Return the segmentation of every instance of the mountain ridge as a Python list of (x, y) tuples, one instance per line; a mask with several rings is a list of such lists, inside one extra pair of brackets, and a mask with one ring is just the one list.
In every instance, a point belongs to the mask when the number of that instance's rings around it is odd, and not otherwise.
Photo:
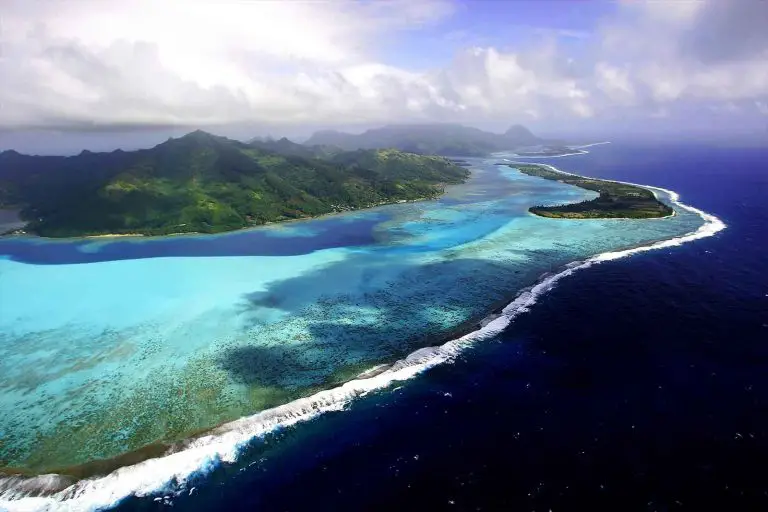
[(319, 130), (303, 143), (308, 146), (326, 145), (335, 146), (347, 151), (357, 149), (373, 149), (390, 147), (419, 154), (433, 154), (447, 156), (485, 156), (491, 152), (510, 150), (522, 147), (544, 144), (549, 142), (536, 136), (523, 126), (518, 124), (512, 126), (502, 134), (485, 131), (477, 128), (451, 123), (427, 123), (423, 124), (393, 124), (368, 130), (359, 134), (353, 134), (332, 130)]
[[(19, 207), (29, 231), (43, 236), (60, 237), (134, 233), (152, 235), (186, 232), (213, 233), (284, 220), (309, 217), (394, 202), (437, 197), (446, 184), (464, 182), (469, 171), (441, 157), (416, 155), (394, 150), (365, 150), (361, 152), (327, 154), (322, 158), (286, 154), (198, 130), (147, 149), (106, 153), (83, 152), (74, 156), (33, 156), (4, 152), (0, 157), (0, 208)], [(301, 146), (286, 140), (286, 147)]]

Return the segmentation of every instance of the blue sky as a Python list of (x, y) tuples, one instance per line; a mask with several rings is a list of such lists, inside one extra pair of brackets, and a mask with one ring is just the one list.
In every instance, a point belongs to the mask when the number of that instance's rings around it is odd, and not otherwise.
[(580, 0), (564, 1), (551, 0), (527, 1), (481, 0), (471, 1), (465, 0), (454, 4), (454, 12), (437, 23), (428, 24), (393, 34), (373, 50), (384, 61), (412, 71), (439, 68), (448, 65), (455, 54), (468, 47), (493, 47), (507, 52), (557, 42), (564, 54), (579, 56), (593, 40), (598, 23), (617, 9), (614, 2), (592, 2)]
[(268, 133), (299, 138), (321, 128), (360, 130), (389, 123), (456, 122), (497, 130), (519, 122), (541, 133), (714, 135), (720, 134), (765, 136), (768, 116), (768, 2), (757, 0), (562, 1), (482, 0), (251, 1), (175, 0), (81, 0), (74, 2), (7, 0), (4, 5), (0, 100), (0, 149), (51, 152), (143, 146), (199, 128), (242, 138)]
[(456, 4), (455, 13), (439, 23), (399, 34), (387, 45), (381, 48), (382, 57), (409, 69), (418, 70), (447, 64), (456, 52), (468, 46), (491, 46), (501, 49), (512, 49), (528, 46), (549, 38), (557, 38), (560, 44), (575, 52), (584, 45), (584, 39), (592, 38), (597, 22), (615, 9), (615, 4), (608, 2), (589, 2), (576, 0), (563, 3), (555, 0), (525, 1), (481, 0), (471, 2), (466, 0)]

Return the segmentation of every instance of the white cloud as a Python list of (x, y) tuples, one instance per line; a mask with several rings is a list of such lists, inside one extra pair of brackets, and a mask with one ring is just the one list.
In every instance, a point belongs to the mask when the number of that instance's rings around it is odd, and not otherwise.
[(32, 1), (11, 3), (3, 18), (3, 55), (0, 66), (4, 84), (0, 92), (0, 126), (95, 123), (154, 124), (210, 124), (258, 120), (282, 121), (325, 120), (340, 115), (378, 109), (386, 79), (395, 84), (405, 83), (411, 78), (395, 69), (370, 62), (367, 53), (372, 43), (389, 32), (419, 28), (450, 13), (452, 4), (437, 0), (354, 3), (345, 1), (305, 2), (252, 1), (248, 2), (110, 0), (68, 2)]
[(596, 81), (596, 86), (612, 100), (618, 103), (625, 104), (633, 104), (635, 99), (635, 91), (629, 75), (629, 70), (613, 66), (604, 62), (598, 62), (595, 67)]
[[(586, 49), (574, 56), (553, 37), (536, 46), (503, 50), (488, 45), (465, 48), (441, 68), (417, 71), (399, 68), (397, 55), (383, 60), (381, 46), (396, 37), (434, 25), (454, 13), (456, 6), (449, 0), (400, 0), (368, 2), (327, 1), (323, 2), (176, 0), (80, 0), (76, 2), (6, 0), (2, 21), (2, 54), (0, 58), (0, 127), (123, 125), (207, 125), (245, 122), (353, 124), (413, 120), (489, 120), (597, 118), (623, 108), (649, 116), (668, 115), (675, 102), (700, 101), (703, 110), (750, 100), (762, 112), (768, 88), (768, 2), (671, 1), (622, 3), (593, 36), (580, 41)], [(461, 34), (461, 40), (478, 40), (479, 35), (454, 25), (444, 36)]]
[(647, 101), (661, 104), (683, 100), (710, 100), (729, 101), (753, 98), (768, 93), (768, 14), (768, 2), (745, 0), (726, 2), (711, 0), (707, 1), (647, 1), (622, 4), (619, 16), (615, 19), (607, 21), (603, 27), (601, 53), (615, 66), (623, 66), (631, 71), (624, 78), (632, 81), (635, 89), (645, 90)]
[(719, 103), (708, 106), (709, 110), (717, 114), (731, 115), (735, 115), (740, 113), (744, 110), (740, 106), (733, 102), (729, 101), (724, 103)]

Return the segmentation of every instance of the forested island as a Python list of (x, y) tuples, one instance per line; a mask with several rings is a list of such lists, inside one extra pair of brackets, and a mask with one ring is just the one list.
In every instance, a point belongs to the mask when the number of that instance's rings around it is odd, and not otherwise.
[(548, 157), (581, 154), (586, 154), (587, 152), (583, 150), (570, 148), (565, 146), (545, 146), (540, 148), (528, 149), (525, 148), (514, 151), (516, 155), (522, 157)]
[(0, 152), (0, 208), (19, 209), (27, 232), (49, 237), (70, 237), (109, 234), (164, 235), (174, 233), (216, 233), (274, 222), (309, 217), (396, 202), (433, 198), (442, 194), (445, 185), (464, 182), (469, 175), (468, 170), (442, 157), (417, 155), (393, 149), (367, 149), (348, 151), (324, 147), (306, 148), (286, 140), (271, 144), (255, 141), (250, 144), (198, 131), (170, 140), (149, 149), (129, 152), (93, 153), (86, 151), (72, 157), (47, 157), (22, 155), (14, 151)]
[(555, 141), (547, 141), (536, 136), (526, 128), (520, 125), (514, 125), (503, 133), (494, 133), (463, 125), (442, 123), (422, 124), (392, 125), (371, 129), (359, 134), (353, 134), (330, 130), (316, 132), (303, 145), (323, 150), (322, 148), (336, 147), (346, 150), (359, 149), (394, 148), (413, 153), (427, 155), (483, 157), (499, 151), (511, 151), (519, 148), (559, 143)]
[(514, 168), (525, 174), (551, 180), (557, 181), (600, 193), (597, 198), (576, 203), (552, 206), (534, 206), (528, 209), (532, 213), (543, 217), (556, 218), (584, 219), (607, 218), (632, 218), (636, 219), (665, 217), (673, 214), (673, 209), (660, 201), (656, 197), (650, 190), (632, 185), (604, 180), (583, 177), (560, 172), (545, 166), (534, 164), (509, 164)]

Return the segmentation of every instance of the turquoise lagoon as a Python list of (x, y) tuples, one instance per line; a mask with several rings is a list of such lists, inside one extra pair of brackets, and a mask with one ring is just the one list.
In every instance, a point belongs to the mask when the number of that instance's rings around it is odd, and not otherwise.
[[(537, 218), (526, 211), (530, 205), (577, 201), (593, 197), (592, 192), (524, 175), (494, 159), (471, 160), (473, 175), (467, 184), (451, 187), (440, 200), (392, 205), (369, 210), (213, 236), (56, 240), (13, 238), (0, 239), (0, 443), (0, 466), (40, 474), (114, 457), (158, 443), (171, 443), (215, 426), (338, 384), (377, 364), (391, 362), (419, 348), (447, 340), (538, 280), (543, 273), (555, 271), (568, 263), (602, 253), (674, 238), (698, 229), (703, 223), (701, 216), (680, 207), (671, 218), (647, 220), (570, 220)], [(557, 162), (567, 171), (567, 158)]]

